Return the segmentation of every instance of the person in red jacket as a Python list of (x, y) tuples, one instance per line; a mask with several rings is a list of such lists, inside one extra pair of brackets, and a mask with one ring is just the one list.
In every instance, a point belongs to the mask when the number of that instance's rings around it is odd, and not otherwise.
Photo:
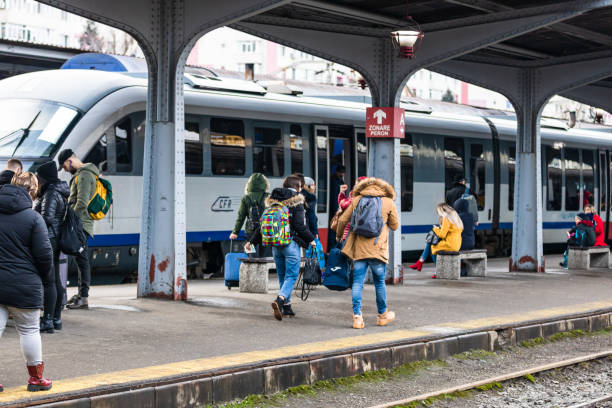
[(595, 207), (590, 204), (584, 206), (585, 213), (589, 214), (589, 213), (593, 215), (593, 219), (595, 226), (596, 241), (594, 246), (607, 246), (606, 241), (605, 243), (604, 225), (603, 221), (596, 213)]
[[(353, 193), (352, 189), (347, 195), (348, 185), (342, 185), (340, 188), (340, 192), (338, 196), (338, 206), (340, 207), (343, 213), (351, 204), (353, 200)], [(346, 225), (343, 237), (342, 235), (342, 240), (346, 240), (347, 237), (350, 230), (350, 222)], [(362, 176), (357, 179), (355, 185), (368, 177)]]

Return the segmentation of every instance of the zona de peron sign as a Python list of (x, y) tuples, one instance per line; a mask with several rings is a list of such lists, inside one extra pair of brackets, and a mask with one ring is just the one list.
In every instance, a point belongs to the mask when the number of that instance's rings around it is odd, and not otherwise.
[(366, 108), (366, 137), (373, 138), (404, 138), (405, 128), (405, 110), (401, 108), (387, 107)]

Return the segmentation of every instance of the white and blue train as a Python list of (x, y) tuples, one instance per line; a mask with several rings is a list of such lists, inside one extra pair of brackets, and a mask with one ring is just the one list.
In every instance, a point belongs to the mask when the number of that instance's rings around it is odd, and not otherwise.
[[(286, 175), (299, 171), (317, 181), (320, 237), (326, 241), (331, 198), (328, 189), (334, 168), (342, 163), (347, 169), (347, 181), (366, 174), (367, 153), (364, 127), (366, 104), (269, 92), (257, 83), (224, 79), (203, 73), (185, 75), (185, 103), (187, 202), (189, 262), (195, 275), (218, 270), (248, 175), (261, 171), (277, 186)], [(114, 185), (114, 206), (106, 218), (96, 223), (90, 249), (95, 272), (112, 271), (122, 274), (133, 272), (137, 267), (140, 220), (145, 119), (146, 79), (144, 74), (79, 69), (43, 71), (11, 77), (0, 82), (0, 167), (11, 157), (19, 157), (28, 169), (57, 156), (61, 149), (70, 147), (86, 162), (94, 162)], [(406, 134), (401, 143), (401, 181), (402, 247), (405, 255), (422, 248), (424, 235), (436, 221), (433, 209), (444, 197), (446, 187), (456, 174), (463, 174), (478, 197), (479, 214), (478, 241), (494, 254), (506, 255), (511, 247), (516, 124), (514, 116), (458, 107), (440, 110), (409, 102), (406, 107)], [(609, 202), (612, 135), (611, 128), (571, 129), (555, 121), (542, 120), (542, 181), (544, 209), (544, 241), (547, 246), (564, 243), (566, 229), (586, 202), (594, 202), (606, 224), (610, 216)]]

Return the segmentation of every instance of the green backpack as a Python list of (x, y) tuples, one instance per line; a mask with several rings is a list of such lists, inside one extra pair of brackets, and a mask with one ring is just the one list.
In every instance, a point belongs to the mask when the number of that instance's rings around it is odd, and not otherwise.
[(93, 220), (99, 220), (105, 217), (109, 210), (112, 204), (112, 184), (107, 180), (96, 176), (96, 185), (93, 196), (89, 201), (87, 209), (90, 216)]

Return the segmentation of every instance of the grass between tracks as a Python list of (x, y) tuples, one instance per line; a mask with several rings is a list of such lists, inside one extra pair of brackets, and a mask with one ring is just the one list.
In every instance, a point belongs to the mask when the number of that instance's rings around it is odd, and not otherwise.
[(575, 330), (564, 332), (560, 332), (552, 335), (546, 338), (542, 337), (526, 340), (521, 342), (520, 346), (528, 348), (543, 344), (545, 344), (560, 341), (566, 339), (573, 339), (578, 337), (587, 336), (608, 335), (612, 335), (612, 327), (608, 327), (608, 328), (597, 331), (591, 332), (586, 332), (582, 330)]

